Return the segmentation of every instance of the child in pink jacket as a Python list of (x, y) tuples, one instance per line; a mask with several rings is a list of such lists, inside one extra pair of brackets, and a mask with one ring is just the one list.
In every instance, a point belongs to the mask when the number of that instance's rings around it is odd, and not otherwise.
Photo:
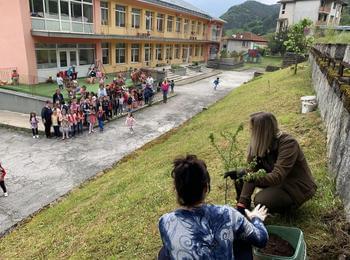
[(127, 117), (126, 118), (125, 125), (129, 127), (130, 133), (134, 134), (132, 133), (134, 133), (133, 126), (135, 125), (136, 121), (134, 118), (133, 114), (130, 112), (129, 112)]
[(2, 189), (4, 193), (4, 197), (7, 197), (8, 195), (7, 190), (5, 184), (5, 178), (6, 172), (2, 165), (1, 164), (0, 162), (0, 186)]

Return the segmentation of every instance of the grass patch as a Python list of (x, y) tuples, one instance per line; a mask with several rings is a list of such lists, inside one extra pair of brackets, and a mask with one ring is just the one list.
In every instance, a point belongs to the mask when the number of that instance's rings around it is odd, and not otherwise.
[[(1, 88), (20, 92), (44, 97), (52, 98), (53, 95), (58, 87), (56, 83), (38, 83), (40, 84), (28, 85), (24, 84), (20, 84), (16, 86), (11, 85), (1, 86)], [(85, 86), (87, 87), (87, 91), (97, 93), (98, 88), (99, 84), (97, 79), (95, 84), (90, 84), (86, 83), (86, 78), (79, 78), (78, 81), (80, 86), (86, 85)], [(107, 84), (111, 83), (113, 81), (113, 77), (111, 74), (105, 82)], [(131, 80), (130, 79), (126, 81), (126, 86), (131, 86), (132, 84)], [(65, 90), (61, 92), (63, 94), (65, 98), (68, 98), (68, 94)]]
[[(298, 212), (288, 217), (274, 217), (268, 223), (300, 227), (304, 231), (310, 259), (315, 259), (322, 256), (325, 248), (341, 248), (325, 217), (332, 209), (338, 209), (340, 202), (333, 194), (333, 180), (327, 175), (326, 158), (326, 139), (321, 119), (318, 112), (300, 115), (300, 96), (312, 94), (310, 75), (310, 69), (306, 66), (296, 75), (289, 69), (267, 74), (233, 91), (221, 101), (201, 113), (177, 129), (173, 130), (138, 150), (119, 162), (115, 167), (102, 176), (82, 185), (57, 204), (43, 211), (2, 239), (0, 241), (1, 258), (8, 259), (19, 258), (23, 259), (44, 258), (91, 258), (102, 259), (106, 258), (123, 259), (154, 259), (161, 245), (157, 226), (159, 217), (177, 207), (175, 196), (170, 176), (171, 164), (175, 156), (193, 152), (206, 161), (212, 180), (212, 190), (208, 197), (208, 202), (218, 204), (224, 203), (224, 181), (221, 174), (223, 173), (221, 160), (210, 144), (207, 136), (212, 132), (217, 133), (223, 130), (236, 129), (239, 123), (244, 122), (245, 129), (241, 136), (242, 150), (246, 151), (248, 143), (248, 133), (247, 126), (249, 114), (258, 111), (269, 111), (275, 114), (280, 122), (281, 129), (290, 133), (298, 139), (303, 149), (319, 188), (315, 198), (304, 205)], [(232, 185), (229, 194), (229, 204), (234, 205), (234, 193)], [(336, 253), (332, 252), (324, 259), (333, 259)], [(341, 208), (336, 214), (342, 214)]]
[(281, 67), (282, 65), (282, 57), (266, 56), (264, 57), (262, 57), (260, 62), (259, 63), (255, 63), (245, 62), (244, 65), (243, 69), (256, 68), (261, 68), (265, 69), (268, 65), (273, 66)]
[(322, 35), (318, 36), (316, 36), (315, 41), (315, 43), (334, 44), (349, 44), (350, 40), (350, 32), (346, 31), (338, 31), (331, 29), (327, 29)]

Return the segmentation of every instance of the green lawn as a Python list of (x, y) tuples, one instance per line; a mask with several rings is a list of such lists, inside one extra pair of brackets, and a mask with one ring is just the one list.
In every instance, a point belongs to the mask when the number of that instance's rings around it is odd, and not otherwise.
[[(40, 84), (30, 85), (21, 84), (17, 86), (15, 86), (9, 85), (0, 87), (1, 88), (12, 90), (25, 93), (28, 93), (32, 95), (37, 95), (39, 96), (52, 98), (53, 95), (58, 87), (56, 83), (38, 83)], [(87, 87), (87, 91), (91, 92), (91, 91), (96, 93), (98, 89), (98, 82), (94, 84), (90, 84), (86, 83), (86, 78), (82, 78), (78, 79), (78, 81), (80, 86), (86, 85), (85, 86)], [(110, 77), (106, 80), (106, 84), (112, 82), (113, 78), (113, 76), (108, 76)], [(66, 99), (68, 97), (67, 93), (68, 92), (64, 90), (65, 91), (61, 91)], [(128, 86), (132, 85), (131, 80), (126, 80), (127, 86)]]
[[(270, 218), (268, 223), (300, 227), (304, 231), (310, 259), (336, 259), (334, 252), (343, 248), (328, 222), (338, 217), (337, 223), (343, 223), (339, 215), (343, 210), (336, 211), (340, 204), (339, 199), (334, 196), (332, 179), (327, 175), (326, 140), (323, 125), (318, 112), (300, 115), (300, 96), (313, 94), (310, 84), (310, 73), (308, 67), (303, 67), (296, 75), (289, 69), (267, 74), (236, 89), (225, 98), (178, 128), (168, 133), (131, 154), (102, 175), (74, 190), (66, 197), (56, 204), (42, 211), (8, 235), (0, 240), (1, 259), (73, 258), (78, 259), (92, 258), (97, 259), (154, 259), (161, 245), (157, 226), (159, 216), (176, 208), (176, 201), (170, 173), (172, 160), (179, 155), (194, 153), (206, 161), (212, 178), (212, 189), (208, 197), (208, 202), (218, 204), (224, 203), (224, 181), (222, 177), (223, 167), (219, 157), (209, 143), (208, 136), (211, 132), (217, 133), (223, 130), (235, 129), (242, 121), (245, 125), (245, 129), (241, 136), (241, 149), (245, 151), (248, 144), (248, 135), (247, 124), (249, 114), (263, 110), (275, 113), (280, 123), (281, 129), (293, 134), (299, 141), (305, 153), (319, 187), (316, 196), (293, 215)], [(234, 193), (232, 188), (229, 193), (229, 203), (234, 206)]]
[(266, 57), (262, 57), (259, 63), (255, 63), (245, 62), (243, 69), (256, 68), (261, 68), (265, 69), (268, 65), (273, 66), (281, 67), (282, 63), (282, 57), (268, 56), (264, 56)]

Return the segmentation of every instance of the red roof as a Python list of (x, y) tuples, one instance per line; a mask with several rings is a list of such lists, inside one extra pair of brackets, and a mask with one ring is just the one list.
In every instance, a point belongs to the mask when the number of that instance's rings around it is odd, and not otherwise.
[(242, 32), (244, 33), (239, 33), (233, 34), (233, 35), (229, 37), (226, 37), (223, 39), (227, 40), (244, 41), (261, 42), (269, 42), (266, 39), (253, 33), (249, 32)]

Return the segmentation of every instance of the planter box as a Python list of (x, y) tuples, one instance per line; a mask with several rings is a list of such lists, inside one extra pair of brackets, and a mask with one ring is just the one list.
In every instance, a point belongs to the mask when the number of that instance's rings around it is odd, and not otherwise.
[(177, 75), (181, 76), (185, 76), (186, 74), (186, 68), (184, 68), (180, 67), (182, 68), (170, 69), (171, 72)]
[(300, 229), (292, 227), (276, 226), (267, 226), (268, 233), (277, 235), (283, 239), (289, 242), (295, 251), (293, 256), (289, 257), (285, 257), (272, 255), (267, 255), (260, 252), (259, 249), (254, 248), (253, 252), (254, 254), (254, 260), (306, 260), (307, 251), (306, 246), (304, 239), (303, 233)]
[(201, 72), (201, 66), (199, 65), (197, 66), (188, 66), (189, 69), (196, 72)]

